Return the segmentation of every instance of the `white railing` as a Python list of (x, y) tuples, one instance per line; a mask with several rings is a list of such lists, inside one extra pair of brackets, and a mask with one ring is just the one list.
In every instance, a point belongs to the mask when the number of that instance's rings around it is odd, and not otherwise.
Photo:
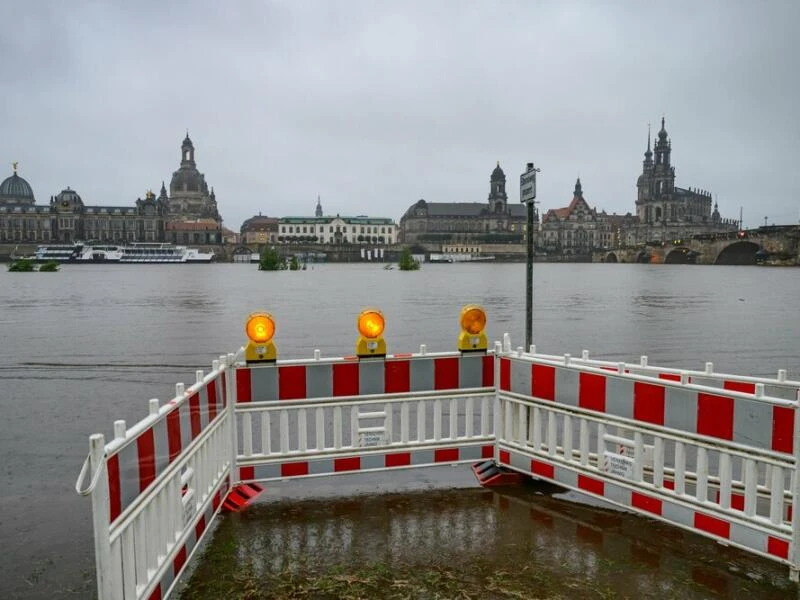
[(92, 496), (99, 597), (128, 600), (168, 595), (232, 488), (240, 483), (492, 460), (520, 472), (558, 484), (788, 565), (795, 580), (800, 566), (800, 524), (797, 501), (800, 482), (800, 402), (797, 383), (780, 371), (776, 379), (739, 377), (714, 373), (710, 363), (703, 372), (651, 368), (644, 356), (638, 365), (569, 357), (511, 351), (508, 337), (490, 353), (417, 353), (359, 360), (354, 357), (300, 360), (253, 365), (238, 362), (243, 352), (220, 357), (207, 376), (198, 370), (195, 384), (186, 390), (178, 383), (174, 399), (163, 405), (151, 399), (148, 417), (128, 430), (122, 420), (114, 424), (115, 438), (107, 444), (100, 433), (90, 437), (90, 454), (75, 486), (79, 493)]
[[(215, 361), (209, 374), (197, 371), (195, 384), (185, 390), (183, 384), (176, 384), (176, 396), (162, 406), (157, 399), (150, 400), (148, 417), (128, 430), (122, 420), (114, 423), (115, 438), (106, 445), (102, 433), (90, 436), (90, 453), (78, 479), (75, 490), (92, 498), (98, 595), (102, 599), (147, 599), (158, 589), (158, 597), (166, 597), (219, 509), (230, 484), (232, 402), (231, 378), (225, 376), (237, 358), (232, 354)], [(86, 488), (80, 488), (90, 474), (92, 479)]]
[(750, 394), (700, 385), (632, 373), (621, 367), (612, 372), (597, 365), (587, 366), (574, 360), (518, 352), (498, 353), (500, 360), (510, 361), (498, 383), (500, 427), (497, 432), (500, 463), (531, 475), (543, 478), (643, 514), (789, 565), (793, 580), (798, 576), (797, 494), (800, 435), (800, 417), (797, 397), (793, 400)]

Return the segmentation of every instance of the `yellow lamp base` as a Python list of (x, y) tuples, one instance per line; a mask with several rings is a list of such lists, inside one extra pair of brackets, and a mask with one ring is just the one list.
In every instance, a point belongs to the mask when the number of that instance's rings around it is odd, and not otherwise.
[(277, 359), (277, 350), (275, 345), (272, 341), (262, 344), (257, 344), (251, 341), (249, 341), (245, 349), (245, 360), (247, 364), (261, 362), (275, 362)]
[(387, 352), (385, 338), (367, 338), (360, 336), (357, 341), (356, 345), (355, 352), (358, 357), (385, 357)]
[(465, 331), (462, 331), (458, 339), (458, 350), (463, 352), (478, 351), (486, 351), (488, 348), (488, 340), (486, 335), (483, 331), (479, 334), (471, 334)]

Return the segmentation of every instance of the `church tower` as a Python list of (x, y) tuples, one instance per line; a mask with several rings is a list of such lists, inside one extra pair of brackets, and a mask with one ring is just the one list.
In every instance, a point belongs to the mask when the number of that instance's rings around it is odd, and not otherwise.
[(322, 217), (323, 215), (323, 210), (321, 204), (320, 197), (318, 194), (318, 199), (315, 211), (315, 216), (318, 217)]
[(506, 178), (504, 173), (500, 166), (498, 160), (496, 168), (493, 171), (490, 177), (490, 192), (488, 198), (490, 212), (497, 214), (503, 214), (507, 212), (507, 195), (505, 190)]
[(173, 173), (169, 189), (169, 211), (171, 220), (189, 220), (203, 218), (210, 218), (219, 222), (221, 218), (218, 211), (215, 195), (209, 188), (205, 180), (204, 174), (198, 171), (195, 160), (195, 148), (187, 132), (181, 146), (181, 162), (178, 170)]
[(670, 162), (671, 148), (671, 142), (665, 129), (665, 120), (662, 116), (662, 127), (658, 134), (658, 140), (655, 145), (655, 162), (653, 176), (654, 188), (653, 195), (654, 199), (661, 200), (667, 200), (671, 198), (674, 187), (675, 174)]

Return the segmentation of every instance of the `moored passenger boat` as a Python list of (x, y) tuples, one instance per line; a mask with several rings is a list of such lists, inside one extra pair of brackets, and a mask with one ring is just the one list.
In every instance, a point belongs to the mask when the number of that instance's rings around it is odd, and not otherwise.
[(92, 263), (208, 263), (213, 261), (215, 256), (214, 252), (202, 252), (198, 249), (166, 243), (134, 243), (126, 245), (114, 244), (88, 244), (79, 242), (72, 244), (55, 244), (38, 246), (33, 256), (29, 257), (37, 262), (55, 261), (60, 263), (67, 262)]

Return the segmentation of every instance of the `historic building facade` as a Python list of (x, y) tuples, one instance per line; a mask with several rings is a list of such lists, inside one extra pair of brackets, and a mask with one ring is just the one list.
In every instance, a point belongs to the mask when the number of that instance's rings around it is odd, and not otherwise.
[(423, 244), (450, 248), (464, 244), (485, 243), (520, 242), (524, 239), (526, 223), (526, 207), (521, 204), (509, 204), (506, 189), (506, 177), (498, 162), (490, 177), (490, 191), (486, 202), (479, 203), (471, 202), (442, 203), (428, 202), (422, 199), (408, 208), (400, 220), (400, 240), (409, 245)]
[(547, 252), (565, 255), (589, 255), (595, 247), (601, 245), (602, 219), (595, 209), (591, 208), (583, 196), (582, 185), (578, 177), (573, 193), (573, 198), (568, 206), (549, 210), (543, 215), (539, 233), (537, 237), (538, 245)]
[(241, 227), (240, 234), (240, 242), (248, 245), (255, 244), (259, 245), (264, 244), (274, 244), (278, 243), (279, 227), (279, 218), (263, 216), (260, 214), (245, 220)]
[(79, 241), (116, 242), (164, 242), (167, 204), (149, 192), (144, 199), (138, 198), (133, 206), (87, 206), (76, 191), (68, 187), (57, 195), (51, 197), (48, 205), (36, 205), (31, 186), (17, 174), (16, 171), (0, 185), (0, 243), (72, 243)]
[(639, 222), (634, 236), (637, 243), (661, 242), (690, 237), (695, 234), (734, 231), (740, 226), (737, 221), (730, 219), (722, 219), (717, 206), (709, 192), (690, 188), (680, 188), (675, 185), (675, 168), (671, 161), (671, 142), (666, 131), (664, 117), (652, 152), (649, 132), (642, 173), (637, 180), (636, 214)]
[(188, 133), (181, 147), (182, 159), (178, 170), (173, 173), (169, 196), (163, 181), (158, 197), (148, 191), (143, 199), (138, 197), (132, 206), (98, 206), (86, 205), (78, 193), (68, 187), (55, 196), (51, 196), (49, 205), (36, 205), (31, 185), (17, 173), (17, 163), (13, 163), (13, 173), (0, 184), (0, 243), (18, 242), (23, 243), (55, 242), (59, 243), (90, 242), (128, 243), (133, 242), (165, 242), (206, 245), (223, 243), (222, 225), (213, 188), (209, 189), (203, 174), (197, 170), (194, 158), (194, 147)]
[[(195, 160), (195, 148), (187, 132), (181, 147), (181, 160), (178, 170), (173, 173), (171, 181), (168, 202), (170, 220), (211, 219), (221, 221), (213, 188), (209, 189), (204, 176), (197, 168)], [(166, 190), (162, 181), (161, 197), (166, 197)]]

